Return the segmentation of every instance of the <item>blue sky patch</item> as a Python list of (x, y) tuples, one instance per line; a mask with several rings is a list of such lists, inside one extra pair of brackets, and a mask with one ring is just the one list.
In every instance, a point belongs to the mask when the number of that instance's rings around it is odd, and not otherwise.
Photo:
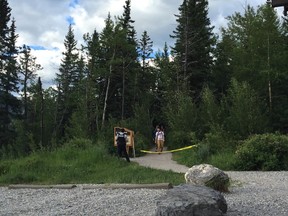
[(75, 25), (75, 22), (73, 17), (72, 16), (68, 16), (67, 15), (66, 20), (68, 23), (68, 24)]
[(79, 3), (79, 0), (71, 0), (69, 4), (69, 7), (75, 8)]
[(39, 45), (29, 45), (30, 48), (34, 50), (46, 50), (48, 49), (44, 47)]

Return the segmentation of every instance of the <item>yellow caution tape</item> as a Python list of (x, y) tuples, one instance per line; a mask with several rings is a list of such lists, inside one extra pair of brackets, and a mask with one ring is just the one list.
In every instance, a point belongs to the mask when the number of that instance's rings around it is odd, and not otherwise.
[(140, 150), (141, 152), (146, 153), (156, 154), (163, 153), (168, 153), (180, 151), (190, 149), (194, 147), (197, 147), (197, 145), (192, 145), (190, 146), (189, 146), (181, 148), (168, 151), (156, 152), (154, 151)]

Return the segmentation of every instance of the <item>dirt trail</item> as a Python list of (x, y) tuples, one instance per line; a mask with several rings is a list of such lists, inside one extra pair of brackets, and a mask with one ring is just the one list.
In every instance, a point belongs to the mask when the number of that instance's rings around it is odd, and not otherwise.
[[(168, 153), (156, 154), (155, 153), (151, 154), (148, 153), (142, 157), (130, 158), (131, 161), (136, 162), (140, 165), (143, 166), (157, 169), (166, 170), (172, 170), (173, 172), (184, 173), (190, 168), (183, 165), (177, 164), (177, 162), (173, 160), (172, 159), (172, 153)], [(155, 152), (155, 148), (151, 150)]]

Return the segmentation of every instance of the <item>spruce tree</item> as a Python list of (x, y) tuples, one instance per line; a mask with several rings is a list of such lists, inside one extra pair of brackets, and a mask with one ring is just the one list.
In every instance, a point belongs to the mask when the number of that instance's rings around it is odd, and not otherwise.
[(211, 75), (212, 57), (212, 47), (215, 42), (214, 36), (212, 32), (213, 28), (210, 23), (210, 19), (208, 17), (208, 0), (184, 0), (182, 4), (179, 8), (179, 15), (176, 15), (177, 19), (176, 20), (178, 24), (175, 30), (171, 36), (172, 38), (176, 39), (175, 44), (172, 50), (176, 58), (176, 62), (179, 64), (180, 76), (182, 85), (181, 86), (183, 90), (188, 91), (194, 98), (198, 98), (204, 84), (209, 83)]
[(135, 99), (138, 98), (135, 102), (139, 100), (139, 98), (145, 97), (145, 95), (140, 93), (148, 93), (155, 82), (155, 80), (154, 71), (150, 65), (152, 57), (153, 51), (152, 46), (153, 48), (153, 43), (147, 32), (148, 31), (144, 31), (138, 44), (138, 52), (139, 58), (141, 62), (141, 71), (137, 70), (135, 76), (135, 91), (134, 96), (135, 94)]
[(78, 71), (79, 56), (77, 46), (77, 42), (75, 38), (73, 30), (72, 25), (69, 25), (68, 32), (65, 38), (64, 42), (65, 50), (62, 54), (63, 56), (61, 64), (59, 69), (59, 73), (56, 74), (56, 78), (58, 89), (57, 111), (56, 120), (56, 124), (55, 131), (59, 138), (63, 138), (65, 134), (65, 129), (73, 112), (77, 106), (77, 98), (73, 97), (76, 90), (77, 92), (76, 85), (79, 80), (79, 69)]
[(12, 121), (20, 111), (20, 102), (14, 95), (19, 91), (18, 87), (17, 60), (18, 48), (17, 50), (16, 44), (17, 38), (15, 21), (16, 20), (12, 19), (10, 27), (11, 8), (6, 0), (1, 0), (0, 3), (0, 141), (3, 148), (13, 141), (14, 134), (13, 136), (14, 130), (12, 127)]
[(28, 92), (29, 84), (33, 83), (35, 80), (37, 75), (36, 72), (42, 69), (40, 64), (36, 64), (36, 57), (34, 57), (31, 53), (31, 49), (29, 46), (23, 45), (21, 50), (20, 53), (20, 74), (21, 76), (20, 81), (22, 86), (23, 86), (22, 90), (23, 92), (24, 112), (24, 116), (25, 120), (27, 120), (28, 114)]
[(99, 130), (99, 114), (100, 116), (99, 109), (100, 111), (99, 105), (99, 101), (100, 101), (99, 97), (101, 96), (99, 86), (101, 85), (100, 70), (101, 55), (100, 51), (99, 34), (95, 29), (91, 36), (89, 33), (84, 35), (85, 46), (84, 44), (83, 49), (85, 51), (87, 60), (88, 60), (87, 64), (86, 85), (85, 95), (86, 101), (86, 116), (88, 124), (88, 130), (91, 135)]
[(115, 54), (121, 56), (122, 62), (120, 66), (122, 74), (120, 76), (122, 81), (120, 89), (121, 93), (121, 119), (131, 116), (133, 103), (131, 104), (133, 100), (135, 92), (133, 92), (135, 83), (133, 82), (135, 79), (135, 74), (137, 69), (139, 65), (137, 61), (138, 56), (137, 52), (137, 48), (136, 31), (133, 25), (134, 21), (131, 17), (131, 0), (125, 0), (124, 11), (122, 15), (119, 19), (119, 22), (122, 27), (118, 33), (118, 37), (124, 37), (121, 44), (117, 44), (120, 46), (119, 52)]

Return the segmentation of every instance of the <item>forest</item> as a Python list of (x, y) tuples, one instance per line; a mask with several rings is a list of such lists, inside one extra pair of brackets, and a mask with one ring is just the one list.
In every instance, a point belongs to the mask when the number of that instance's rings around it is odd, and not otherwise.
[[(37, 56), (33, 56), (28, 45), (16, 47), (17, 37), (16, 20), (11, 17), (11, 9), (7, 0), (0, 0), (0, 147), (0, 159), (19, 158), (38, 151), (48, 151), (59, 148), (73, 140), (89, 140), (96, 144), (101, 142), (110, 154), (113, 154), (113, 128), (118, 125), (135, 131), (136, 150), (152, 148), (152, 131), (158, 123), (165, 127), (166, 145), (171, 149), (198, 144), (198, 149), (194, 156), (202, 162), (215, 155), (227, 159), (228, 155), (238, 158), (237, 169), (288, 169), (288, 139), (286, 135), (288, 128), (288, 17), (279, 17), (270, 4), (266, 3), (255, 8), (248, 5), (243, 13), (237, 12), (227, 18), (228, 27), (222, 27), (219, 35), (215, 34), (208, 15), (209, 7), (208, 0), (183, 0), (175, 17), (177, 24), (174, 32), (167, 32), (175, 41), (173, 46), (164, 45), (163, 50), (153, 51), (153, 42), (147, 30), (137, 35), (131, 13), (131, 0), (126, 0), (123, 6), (123, 14), (115, 19), (109, 12), (101, 32), (94, 31), (83, 35), (84, 43), (80, 44), (75, 40), (73, 25), (69, 25), (67, 33), (63, 38), (65, 47), (55, 80), (56, 86), (43, 89), (41, 79), (36, 73), (44, 68), (37, 63)], [(181, 157), (191, 157), (186, 151)], [(256, 159), (249, 164), (243, 162)]]

